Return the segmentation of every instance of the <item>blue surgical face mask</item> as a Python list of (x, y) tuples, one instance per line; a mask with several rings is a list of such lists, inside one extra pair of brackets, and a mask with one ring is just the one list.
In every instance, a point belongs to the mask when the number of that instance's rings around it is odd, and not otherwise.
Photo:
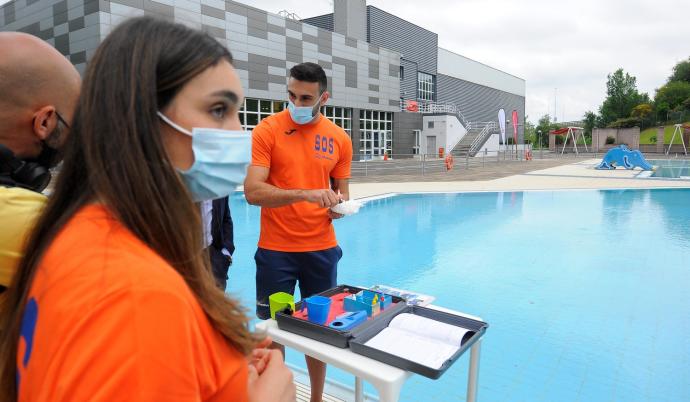
[(288, 109), (291, 117), (294, 122), (301, 125), (307, 124), (313, 121), (318, 112), (318, 108), (320, 107), (320, 96), (315, 105), (311, 106), (298, 107), (290, 100), (288, 104)]
[(195, 201), (204, 201), (224, 197), (234, 192), (238, 186), (242, 184), (246, 176), (246, 170), (251, 158), (251, 135), (248, 131), (240, 130), (226, 130), (211, 128), (195, 128), (190, 132), (173, 122), (159, 111), (158, 116), (175, 130), (192, 137), (192, 147), (195, 160), (191, 168), (185, 171), (178, 170)]

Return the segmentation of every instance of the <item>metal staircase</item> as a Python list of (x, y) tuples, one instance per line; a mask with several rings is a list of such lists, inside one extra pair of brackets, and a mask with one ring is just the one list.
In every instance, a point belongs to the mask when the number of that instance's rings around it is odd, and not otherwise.
[(497, 131), (498, 125), (494, 122), (481, 122), (475, 123), (471, 122), (466, 125), (467, 132), (455, 146), (451, 150), (452, 155), (459, 157), (475, 156), (491, 135)]
[[(469, 122), (461, 112), (459, 107), (456, 104), (448, 102), (415, 102), (416, 107), (414, 112), (426, 114), (441, 113), (446, 113), (455, 115), (468, 132), (461, 138), (449, 152), (457, 157), (475, 156), (491, 135), (497, 132), (499, 125), (495, 122)], [(410, 111), (407, 107), (406, 101), (401, 100), (400, 105), (401, 111)]]

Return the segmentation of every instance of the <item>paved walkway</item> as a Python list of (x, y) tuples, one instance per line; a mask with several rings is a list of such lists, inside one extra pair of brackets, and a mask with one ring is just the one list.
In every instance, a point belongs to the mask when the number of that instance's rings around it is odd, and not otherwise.
[[(446, 171), (424, 174), (375, 174), (367, 176), (353, 176), (351, 183), (371, 183), (375, 182), (380, 183), (403, 182), (423, 182), (438, 181), (442, 182), (455, 181), (484, 181), (523, 173), (536, 170), (573, 163), (574, 159), (549, 159), (526, 161), (502, 161), (498, 164), (492, 158), (481, 167), (481, 159), (473, 160), (473, 164), (468, 170), (462, 161), (457, 161), (452, 171)], [(377, 162), (383, 165), (388, 162)]]
[(534, 190), (634, 188), (665, 188), (669, 187), (690, 188), (690, 180), (664, 179), (652, 179), (635, 178), (642, 172), (638, 170), (628, 170), (620, 169), (613, 171), (594, 170), (594, 166), (599, 163), (601, 159), (592, 159), (580, 161), (554, 159), (525, 162), (514, 162), (512, 167), (507, 170), (505, 164), (497, 164), (494, 171), (485, 171), (489, 166), (480, 172), (469, 171), (465, 173), (467, 178), (462, 177), (462, 172), (453, 180), (437, 179), (433, 176), (408, 176), (399, 178), (397, 182), (390, 175), (375, 179), (381, 182), (362, 182), (361, 178), (350, 185), (352, 198), (359, 198), (399, 192), (444, 192), (467, 191), (511, 191)]

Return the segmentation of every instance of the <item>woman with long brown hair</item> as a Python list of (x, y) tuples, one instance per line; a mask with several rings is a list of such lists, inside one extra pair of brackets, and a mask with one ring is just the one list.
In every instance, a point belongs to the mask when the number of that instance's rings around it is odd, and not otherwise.
[(238, 304), (216, 287), (203, 250), (202, 230), (195, 202), (227, 195), (242, 182), (250, 155), (249, 134), (241, 132), (238, 112), (244, 94), (229, 51), (209, 36), (178, 24), (139, 17), (121, 24), (104, 40), (89, 63), (60, 174), (52, 196), (33, 233), (3, 309), (0, 336), (0, 400), (18, 401), (287, 401), (296, 399), (291, 375), (278, 352), (259, 348), (271, 340), (261, 341), (248, 330), (248, 319)]

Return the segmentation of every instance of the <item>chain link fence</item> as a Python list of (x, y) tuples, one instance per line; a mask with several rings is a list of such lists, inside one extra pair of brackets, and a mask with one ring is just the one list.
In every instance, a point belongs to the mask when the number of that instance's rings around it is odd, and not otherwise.
[[(351, 170), (353, 177), (360, 177), (390, 175), (407, 175), (422, 176), (436, 174), (449, 171), (449, 165), (445, 157), (441, 157), (437, 154), (394, 154), (385, 158), (380, 156), (362, 155), (355, 155)], [(605, 153), (601, 152), (576, 152), (566, 149), (566, 153), (554, 152), (544, 149), (531, 149), (525, 146), (524, 148), (495, 151), (484, 150), (473, 157), (469, 156), (460, 157), (453, 154), (452, 169), (468, 170), (488, 168), (503, 164), (528, 163), (532, 160), (550, 160), (554, 161), (562, 160), (564, 164), (591, 159), (602, 159)], [(690, 158), (681, 154), (667, 156), (663, 154), (645, 153), (646, 158), (656, 160), (665, 159)]]

